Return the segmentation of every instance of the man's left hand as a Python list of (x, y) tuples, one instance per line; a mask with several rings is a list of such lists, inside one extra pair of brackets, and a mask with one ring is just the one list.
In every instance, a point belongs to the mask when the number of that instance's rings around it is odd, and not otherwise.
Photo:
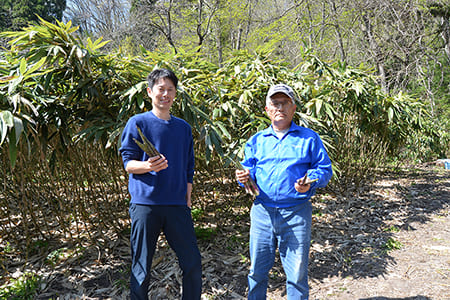
[(305, 193), (310, 189), (312, 181), (313, 182), (317, 180), (311, 181), (305, 174), (305, 176), (297, 180), (295, 184), (295, 188), (297, 192), (301, 193)]

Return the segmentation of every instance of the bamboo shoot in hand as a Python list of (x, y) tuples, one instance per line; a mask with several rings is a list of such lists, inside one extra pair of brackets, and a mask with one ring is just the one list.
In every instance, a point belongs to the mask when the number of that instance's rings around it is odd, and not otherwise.
[[(247, 193), (255, 197), (259, 195), (259, 189), (254, 180), (249, 176), (249, 178), (247, 182), (243, 183), (245, 190)], [(242, 165), (240, 162), (233, 161), (236, 166), (239, 170), (246, 170)]]
[(318, 178), (314, 179), (311, 179), (306, 176), (308, 175), (303, 176), (305, 177), (300, 178), (297, 180), (297, 184), (302, 185), (308, 185), (314, 182), (318, 181)]
[(133, 138), (133, 139), (138, 146), (150, 157), (154, 157), (157, 156), (161, 157), (161, 155), (156, 149), (152, 143), (147, 139), (138, 126), (136, 126), (139, 134), (142, 140), (142, 142), (139, 142), (137, 139)]

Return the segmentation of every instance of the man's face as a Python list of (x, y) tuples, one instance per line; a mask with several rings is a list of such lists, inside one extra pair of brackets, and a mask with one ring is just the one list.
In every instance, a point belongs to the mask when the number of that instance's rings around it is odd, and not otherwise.
[(170, 110), (176, 95), (176, 87), (170, 79), (166, 78), (160, 78), (153, 86), (151, 90), (148, 86), (147, 91), (149, 96), (152, 100), (152, 104), (153, 108), (162, 111)]
[(277, 123), (281, 125), (285, 125), (289, 126), (293, 118), (295, 112), (296, 106), (293, 102), (291, 98), (289, 98), (286, 94), (282, 93), (277, 93), (271, 97), (271, 100), (268, 105), (265, 109), (269, 117), (273, 123)]

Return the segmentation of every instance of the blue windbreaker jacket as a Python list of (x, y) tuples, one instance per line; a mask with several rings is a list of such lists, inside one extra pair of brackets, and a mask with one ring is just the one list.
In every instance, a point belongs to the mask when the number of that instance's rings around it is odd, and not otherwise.
[[(317, 188), (326, 186), (332, 176), (332, 169), (331, 162), (322, 141), (317, 133), (310, 129), (299, 126), (292, 122), (291, 127), (283, 138), (279, 139), (271, 126), (264, 130), (257, 133), (249, 139), (245, 147), (245, 157), (241, 164), (250, 170), (250, 176), (254, 179), (260, 190), (260, 195), (256, 197), (255, 203), (259, 202), (270, 207), (288, 207), (300, 204), (308, 200), (314, 195)], [(312, 183), (309, 191), (305, 193), (300, 193), (296, 191), (294, 186), (296, 181), (306, 174), (312, 179), (318, 178), (318, 181)]]

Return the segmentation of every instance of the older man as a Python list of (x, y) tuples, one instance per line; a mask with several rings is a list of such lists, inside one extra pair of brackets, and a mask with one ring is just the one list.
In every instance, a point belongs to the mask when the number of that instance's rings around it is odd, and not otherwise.
[(280, 254), (281, 261), (286, 275), (287, 298), (292, 300), (308, 299), (309, 293), (307, 272), (311, 230), (312, 206), (310, 200), (317, 188), (326, 186), (332, 175), (331, 162), (320, 138), (313, 130), (296, 125), (292, 120), (296, 110), (295, 97), (292, 88), (284, 84), (277, 84), (270, 88), (267, 95), (265, 109), (271, 121), (271, 126), (257, 133), (249, 139), (245, 147), (245, 157), (242, 164), (247, 170), (236, 170), (237, 180), (241, 183), (247, 182), (251, 176), (255, 181), (260, 191), (251, 208), (250, 249), (251, 268), (248, 277), (248, 299), (265, 299), (268, 285), (268, 274), (273, 265), (277, 247)]

